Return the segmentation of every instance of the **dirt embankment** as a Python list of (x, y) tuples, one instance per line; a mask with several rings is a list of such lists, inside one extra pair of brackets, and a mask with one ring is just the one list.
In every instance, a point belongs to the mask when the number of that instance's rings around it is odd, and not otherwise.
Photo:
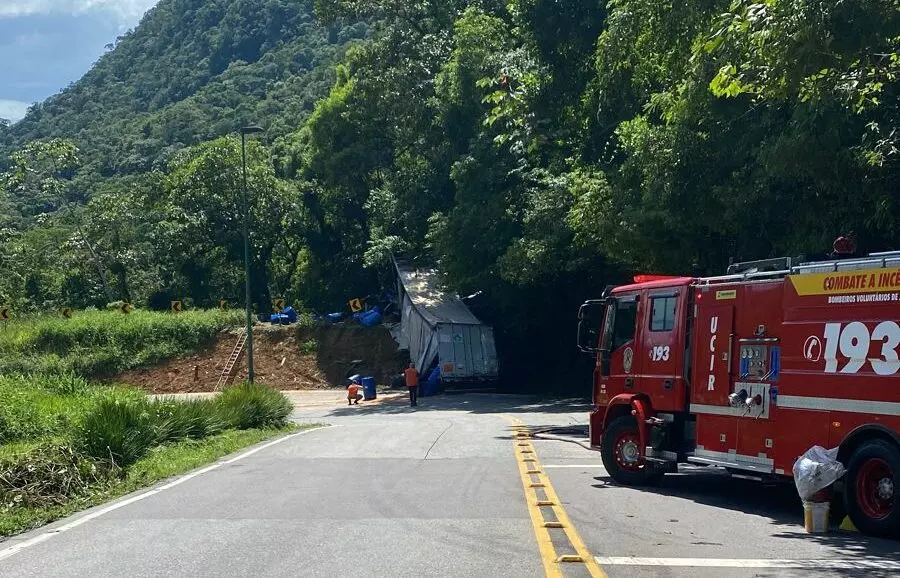
[[(397, 346), (386, 329), (343, 325), (309, 328), (257, 325), (254, 329), (254, 365), (257, 381), (282, 390), (304, 390), (343, 387), (343, 380), (347, 375), (358, 374), (375, 376), (379, 384), (389, 385), (391, 376), (401, 371), (407, 358), (397, 351)], [(220, 333), (215, 343), (192, 355), (174, 359), (158, 365), (127, 372), (110, 381), (135, 385), (153, 393), (214, 392), (224, 367), (238, 339), (237, 332)], [(233, 381), (238, 383), (246, 378), (246, 354), (240, 361), (238, 371)]]
[(379, 385), (390, 385), (391, 377), (401, 372), (409, 362), (408, 352), (398, 352), (396, 342), (392, 339), (388, 330), (382, 327), (366, 328), (357, 325), (342, 324), (312, 328), (302, 328), (298, 330), (298, 336), (301, 341), (314, 340), (319, 344), (316, 354), (316, 363), (318, 370), (324, 374), (328, 382), (334, 384), (342, 384), (345, 378), (354, 374), (375, 377)]

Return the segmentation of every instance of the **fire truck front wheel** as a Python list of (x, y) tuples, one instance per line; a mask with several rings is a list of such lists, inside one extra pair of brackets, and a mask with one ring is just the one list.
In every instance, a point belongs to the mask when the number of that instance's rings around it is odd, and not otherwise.
[(865, 442), (853, 453), (848, 463), (845, 487), (845, 500), (848, 514), (858, 529), (865, 534), (884, 537), (900, 537), (900, 501), (897, 497), (897, 484), (900, 480), (900, 450), (896, 445), (884, 440), (877, 439)]
[(661, 472), (647, 465), (640, 455), (639, 438), (636, 419), (631, 414), (615, 419), (604, 432), (601, 442), (601, 457), (605, 468), (612, 479), (619, 483), (627, 485), (641, 485), (651, 483), (657, 480), (662, 476)]

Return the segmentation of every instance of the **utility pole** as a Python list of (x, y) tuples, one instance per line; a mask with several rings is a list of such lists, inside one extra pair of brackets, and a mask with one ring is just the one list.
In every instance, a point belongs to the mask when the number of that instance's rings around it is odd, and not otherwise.
[(262, 128), (255, 126), (246, 126), (241, 129), (243, 195), (243, 225), (244, 247), (245, 289), (245, 299), (247, 346), (248, 374), (248, 382), (253, 383), (255, 379), (253, 351), (252, 314), (250, 268), (249, 206), (247, 179), (246, 135), (264, 132)]

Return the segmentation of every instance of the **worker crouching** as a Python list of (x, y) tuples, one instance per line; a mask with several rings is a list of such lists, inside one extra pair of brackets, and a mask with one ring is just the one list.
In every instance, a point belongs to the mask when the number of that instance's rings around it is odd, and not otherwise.
[(351, 382), (348, 386), (348, 405), (358, 404), (361, 399), (363, 399), (363, 395), (359, 391), (360, 387), (358, 384)]

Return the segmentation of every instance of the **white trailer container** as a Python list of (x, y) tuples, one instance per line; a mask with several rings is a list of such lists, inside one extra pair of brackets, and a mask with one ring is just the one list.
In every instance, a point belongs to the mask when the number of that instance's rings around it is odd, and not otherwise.
[(441, 289), (437, 272), (431, 269), (418, 269), (395, 260), (398, 282), (398, 294), (401, 307), (401, 322), (398, 340), (401, 347), (409, 350), (410, 356), (420, 374), (426, 378), (436, 365), (440, 368), (441, 379), (445, 382), (493, 381), (498, 377), (498, 364), (493, 329), (479, 320), (458, 297)]

